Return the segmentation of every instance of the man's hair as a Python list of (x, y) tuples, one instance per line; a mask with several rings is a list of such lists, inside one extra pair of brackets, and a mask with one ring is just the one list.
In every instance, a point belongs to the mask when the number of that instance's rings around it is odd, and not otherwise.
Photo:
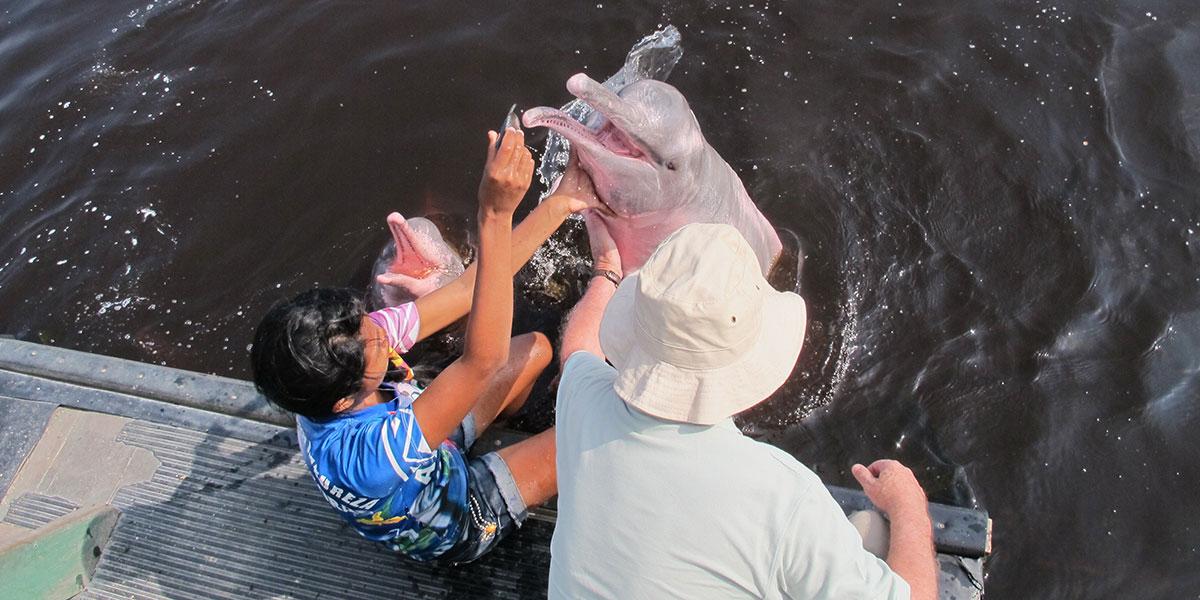
[(363, 300), (350, 289), (325, 289), (308, 290), (290, 300), (273, 305), (257, 327), (251, 351), (251, 361), (254, 381), (258, 391), (283, 409), (314, 419), (326, 419), (333, 415), (333, 406), (340, 399), (359, 391), (365, 368), (364, 342), (360, 337), (361, 322), (366, 313)]

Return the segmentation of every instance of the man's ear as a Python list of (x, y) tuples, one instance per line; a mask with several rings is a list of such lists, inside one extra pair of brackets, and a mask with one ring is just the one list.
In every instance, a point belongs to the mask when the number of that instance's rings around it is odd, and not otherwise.
[(353, 396), (347, 396), (336, 401), (332, 408), (333, 414), (338, 414), (346, 411), (354, 406), (355, 402)]

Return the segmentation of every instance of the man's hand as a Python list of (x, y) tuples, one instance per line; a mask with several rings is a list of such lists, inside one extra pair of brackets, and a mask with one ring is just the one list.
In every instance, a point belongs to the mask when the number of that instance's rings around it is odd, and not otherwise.
[(510, 128), (505, 135), (499, 149), (494, 148), (498, 133), (492, 131), (488, 131), (488, 156), (479, 190), (480, 211), (503, 215), (511, 215), (529, 188), (533, 171), (534, 162), (530, 153), (524, 144), (524, 136), (522, 130)]
[(566, 168), (553, 191), (553, 195), (560, 195), (567, 198), (567, 208), (574, 213), (589, 209), (595, 209), (610, 216), (614, 214), (609, 207), (600, 200), (596, 192), (591, 178), (580, 166), (576, 155), (572, 153)]
[(868, 498), (882, 511), (891, 517), (901, 514), (912, 514), (916, 512), (927, 515), (928, 503), (923, 490), (910, 469), (896, 460), (877, 460), (869, 466), (858, 464), (852, 465), (852, 473), (861, 485)]
[(594, 210), (589, 210), (583, 213), (585, 219), (593, 261), (593, 268), (600, 270), (609, 270), (622, 277), (622, 272), (621, 260), (615, 243), (608, 230), (607, 226), (601, 217)]

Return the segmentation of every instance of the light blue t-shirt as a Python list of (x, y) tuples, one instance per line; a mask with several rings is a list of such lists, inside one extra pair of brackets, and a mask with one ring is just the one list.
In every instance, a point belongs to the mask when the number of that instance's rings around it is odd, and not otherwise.
[(744, 436), (729, 419), (709, 427), (661, 420), (626, 405), (612, 389), (616, 371), (595, 355), (578, 351), (566, 362), (558, 391), (556, 426), (558, 487), (558, 518), (551, 545), (549, 598), (637, 598), (909, 599), (909, 586), (882, 561), (863, 549), (861, 538), (817, 476), (787, 453)]

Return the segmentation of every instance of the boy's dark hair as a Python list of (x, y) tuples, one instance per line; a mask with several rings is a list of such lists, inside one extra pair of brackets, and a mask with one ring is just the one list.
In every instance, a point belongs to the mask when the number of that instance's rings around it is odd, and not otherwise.
[(332, 407), (340, 398), (359, 392), (365, 368), (364, 341), (359, 337), (363, 318), (367, 313), (362, 299), (352, 290), (324, 288), (303, 292), (291, 300), (273, 305), (257, 327), (251, 351), (251, 361), (254, 381), (258, 391), (283, 409), (314, 419), (326, 419), (333, 415)]

